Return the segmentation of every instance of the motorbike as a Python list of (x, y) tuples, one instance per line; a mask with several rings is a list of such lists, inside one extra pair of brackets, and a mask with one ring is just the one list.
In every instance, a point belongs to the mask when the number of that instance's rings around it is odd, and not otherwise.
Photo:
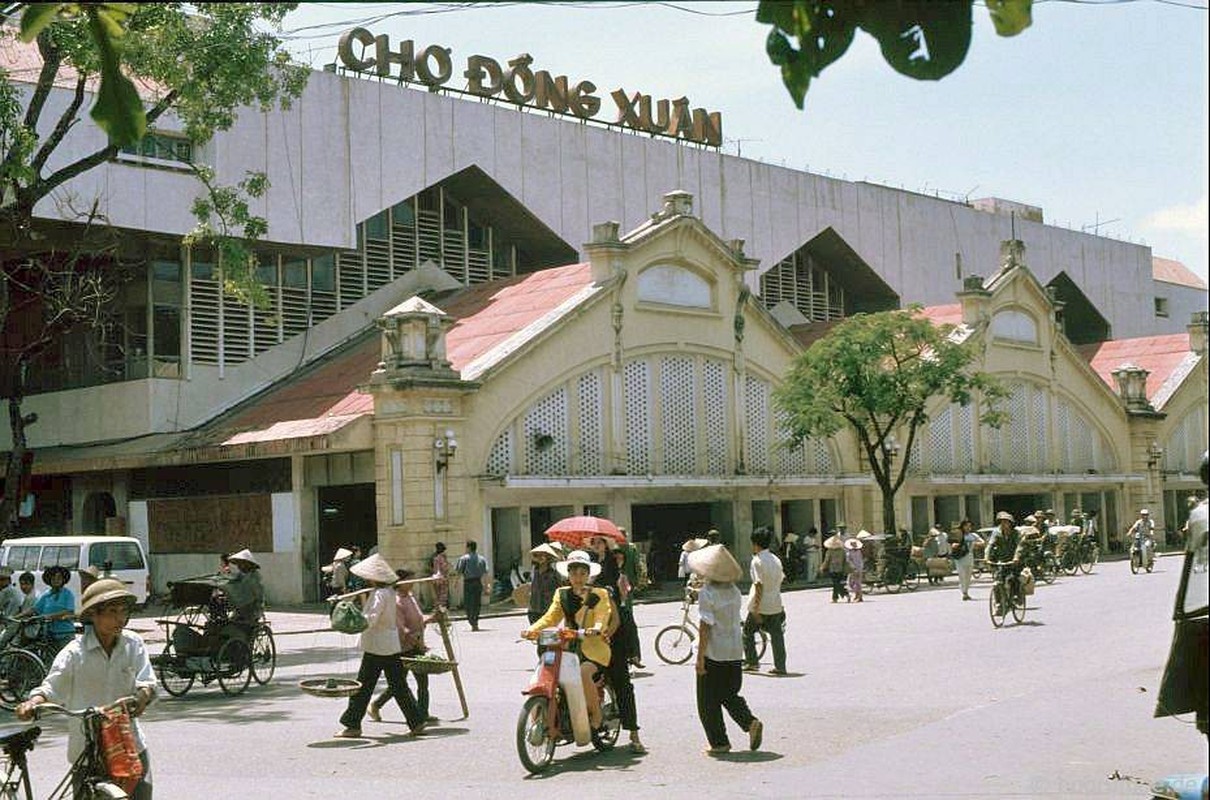
[(1130, 552), (1130, 569), (1132, 574), (1137, 574), (1141, 568), (1150, 574), (1153, 570), (1155, 558), (1154, 551), (1154, 543), (1150, 537), (1136, 535), (1133, 540)]
[(570, 649), (573, 642), (583, 638), (585, 632), (563, 628), (551, 628), (539, 632), (537, 641), (541, 651), (538, 664), (527, 687), (521, 692), (525, 697), (516, 728), (516, 748), (522, 764), (529, 773), (538, 774), (550, 766), (557, 746), (571, 744), (592, 747), (601, 752), (612, 750), (619, 736), (621, 725), (615, 693), (599, 669), (593, 679), (602, 714), (602, 726), (595, 730), (590, 727), (578, 655)]

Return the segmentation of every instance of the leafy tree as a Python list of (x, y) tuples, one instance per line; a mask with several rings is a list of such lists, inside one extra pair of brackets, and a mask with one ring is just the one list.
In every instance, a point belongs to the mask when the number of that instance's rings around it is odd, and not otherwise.
[[(77, 224), (75, 243), (58, 236), (52, 245), (35, 220), (35, 206), (49, 197), (63, 204), (60, 186), (114, 159), (123, 145), (133, 143), (169, 115), (196, 146), (232, 126), (241, 107), (286, 106), (302, 92), (309, 70), (292, 62), (274, 31), (297, 3), (173, 3), (0, 3), (0, 24), (20, 17), (22, 39), (35, 42), (43, 64), (36, 75), (12, 75), (0, 63), (0, 253), (0, 332), (9, 331), (9, 346), (0, 353), (0, 369), (16, 385), (8, 386), (9, 415), (13, 444), (4, 478), (6, 487), (20, 486), (26, 474), (25, 427), (35, 419), (21, 412), (26, 365), (45, 343), (46, 335), (28, 336), (14, 345), (9, 320), (14, 298), (36, 296), (46, 313), (59, 308), (52, 331), (58, 336), (75, 326), (99, 323), (96, 302), (108, 295), (92, 277), (108, 260), (80, 256), (88, 238)], [(250, 174), (235, 187), (220, 186), (206, 167), (194, 167), (200, 195), (192, 208), (200, 223), (193, 238), (212, 246), (222, 255), (227, 288), (243, 288), (254, 300), (254, 259), (249, 241), (264, 233), (264, 221), (250, 213), (246, 197), (260, 197), (268, 186), (263, 175)], [(88, 95), (94, 96), (92, 118), (107, 135), (105, 143), (84, 154), (63, 145), (80, 122)], [(16, 521), (17, 491), (6, 491), (0, 510), (0, 529), (12, 530)], [(67, 291), (83, 282), (98, 289), (87, 296)], [(13, 25), (0, 26), (0, 40), (16, 37)], [(94, 208), (88, 226), (102, 225), (103, 215)], [(73, 298), (85, 305), (67, 311)], [(65, 102), (48, 102), (58, 92)]]
[[(991, 375), (970, 369), (978, 353), (970, 341), (956, 341), (952, 325), (934, 326), (915, 305), (909, 309), (856, 315), (843, 321), (798, 357), (781, 385), (775, 390), (774, 401), (787, 415), (793, 443), (801, 443), (804, 439), (831, 436), (847, 426), (853, 431), (882, 495), (884, 530), (895, 532), (894, 497), (907, 475), (911, 451), (920, 427), (928, 421), (926, 405), (938, 395), (965, 406), (979, 393), (984, 401), (980, 422), (997, 428), (1007, 420), (995, 405), (1006, 393)], [(907, 428), (903, 454), (896, 470), (895, 435)]]
[[(801, 109), (811, 80), (846, 52), (859, 28), (876, 37), (885, 59), (897, 72), (921, 80), (938, 80), (955, 70), (965, 59), (971, 40), (973, 0), (760, 0), (756, 20), (773, 26), (766, 40), (766, 50), (771, 62), (780, 69), (783, 81), (797, 107)], [(1032, 0), (985, 0), (997, 33), (1002, 36), (1015, 36), (1030, 25)]]

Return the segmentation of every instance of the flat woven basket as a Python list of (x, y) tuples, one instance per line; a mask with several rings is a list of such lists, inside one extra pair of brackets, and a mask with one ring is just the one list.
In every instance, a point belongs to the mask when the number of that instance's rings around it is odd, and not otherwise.
[(407, 656), (401, 656), (401, 661), (404, 668), (419, 674), (442, 674), (453, 670), (457, 665), (456, 661), (441, 660), (429, 658), (419, 658)]
[(348, 697), (353, 695), (361, 688), (361, 684), (356, 680), (344, 678), (326, 677), (328, 678), (318, 678), (306, 679), (299, 681), (299, 688), (306, 693), (320, 697)]

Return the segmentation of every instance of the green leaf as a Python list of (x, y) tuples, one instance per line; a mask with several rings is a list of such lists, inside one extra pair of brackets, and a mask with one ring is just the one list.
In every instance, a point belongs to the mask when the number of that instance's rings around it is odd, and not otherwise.
[(987, 0), (987, 6), (997, 34), (1004, 37), (1015, 36), (1030, 26), (1032, 22), (1031, 12), (1032, 6), (1032, 0)]
[(920, 80), (937, 80), (949, 74), (963, 62), (970, 46), (972, 27), (972, 3), (968, 0), (949, 2), (931, 2), (925, 0), (892, 4), (876, 4), (864, 9), (860, 26), (877, 39), (885, 59), (898, 73)]
[(88, 9), (89, 29), (101, 59), (101, 79), (97, 97), (90, 115), (101, 129), (107, 133), (112, 141), (120, 145), (136, 144), (146, 134), (146, 117), (140, 96), (132, 81), (122, 73), (118, 46), (113, 32), (114, 16), (110, 13), (114, 10), (91, 5)]
[(22, 15), (20, 26), (20, 39), (25, 42), (32, 42), (43, 29), (53, 22), (60, 10), (66, 4), (58, 3), (29, 3)]

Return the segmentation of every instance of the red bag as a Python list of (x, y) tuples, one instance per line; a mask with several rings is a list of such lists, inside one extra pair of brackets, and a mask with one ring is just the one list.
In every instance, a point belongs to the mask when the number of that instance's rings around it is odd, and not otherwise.
[(122, 788), (129, 795), (142, 779), (144, 772), (130, 714), (124, 707), (105, 710), (103, 719), (99, 723), (99, 745), (101, 749), (101, 756), (111, 780)]

